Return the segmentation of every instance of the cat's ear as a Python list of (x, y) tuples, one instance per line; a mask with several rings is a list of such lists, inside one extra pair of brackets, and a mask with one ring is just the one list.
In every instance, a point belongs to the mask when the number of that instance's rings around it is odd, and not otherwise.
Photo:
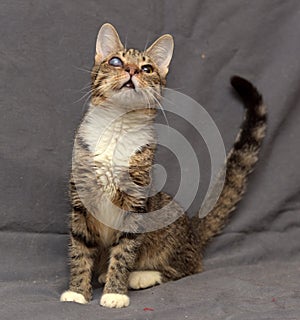
[(118, 34), (116, 30), (111, 24), (107, 23), (106, 23), (104, 24), (103, 24), (98, 33), (96, 44), (96, 48), (95, 63), (99, 63), (104, 60), (107, 56), (111, 54), (121, 50), (124, 48), (121, 42)]
[(174, 44), (173, 37), (169, 34), (165, 34), (159, 38), (146, 50), (146, 54), (155, 62), (159, 69), (162, 75), (165, 76), (168, 72), (168, 67), (170, 63), (173, 53)]

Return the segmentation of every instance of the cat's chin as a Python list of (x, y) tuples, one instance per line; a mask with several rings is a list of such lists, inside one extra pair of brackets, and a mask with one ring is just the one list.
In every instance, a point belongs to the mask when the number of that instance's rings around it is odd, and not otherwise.
[[(131, 88), (124, 87), (110, 97), (109, 98), (110, 103), (111, 103), (116, 106), (120, 106), (131, 110), (149, 108), (150, 106), (150, 102), (142, 91)], [(155, 104), (153, 102), (151, 105), (152, 108), (155, 108)]]

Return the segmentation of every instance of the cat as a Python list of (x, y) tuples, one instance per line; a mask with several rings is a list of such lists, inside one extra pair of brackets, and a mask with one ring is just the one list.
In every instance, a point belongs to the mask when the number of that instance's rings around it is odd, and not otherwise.
[[(250, 82), (238, 76), (231, 77), (231, 83), (243, 101), (246, 110), (245, 119), (232, 149), (227, 157), (225, 183), (222, 191), (213, 209), (203, 218), (187, 216), (168, 194), (160, 192), (148, 197), (148, 193), (151, 183), (151, 167), (153, 163), (156, 145), (153, 123), (156, 113), (156, 104), (166, 83), (166, 78), (173, 51), (173, 37), (168, 34), (161, 36), (145, 51), (124, 48), (114, 27), (106, 22), (100, 29), (96, 43), (95, 63), (91, 73), (92, 81), (92, 92), (89, 108), (76, 134), (74, 146), (76, 158), (70, 181), (70, 194), (73, 208), (70, 219), (70, 276), (69, 289), (61, 295), (60, 301), (73, 301), (84, 305), (92, 299), (92, 275), (96, 273), (104, 287), (100, 305), (111, 308), (121, 308), (129, 305), (128, 289), (141, 289), (201, 272), (203, 250), (210, 240), (219, 233), (244, 193), (248, 176), (258, 159), (258, 154), (266, 129), (266, 109), (261, 95)], [(142, 217), (145, 213), (164, 208), (166, 204), (165, 215), (177, 213), (180, 218), (161, 229), (148, 232), (139, 232), (138, 225), (136, 231), (128, 232), (109, 226), (122, 226), (127, 213), (134, 212)], [(126, 150), (141, 145), (129, 159), (129, 170)], [(126, 133), (126, 138), (116, 152), (117, 140)], [(91, 212), (91, 208), (99, 210), (100, 221)], [(128, 175), (132, 178), (129, 184)]]

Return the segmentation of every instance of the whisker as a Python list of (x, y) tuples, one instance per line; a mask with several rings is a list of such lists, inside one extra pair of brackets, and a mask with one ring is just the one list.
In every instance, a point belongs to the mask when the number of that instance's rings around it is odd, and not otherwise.
[(79, 92), (85, 91), (85, 90), (90, 88), (91, 84), (90, 82), (88, 83), (86, 83), (83, 87), (78, 89), (74, 88), (75, 89), (71, 88), (69, 89), (70, 91)]
[(125, 51), (127, 51), (127, 45), (128, 35), (128, 31), (125, 38), (125, 42), (124, 47)]
[[(158, 97), (159, 98), (164, 100), (168, 102), (172, 105), (175, 105), (175, 102), (167, 98), (163, 95), (157, 92), (156, 93)], [(164, 90), (174, 90), (172, 89), (164, 88)], [(154, 89), (150, 88), (148, 88), (152, 90)]]
[(147, 101), (147, 105), (148, 109), (151, 109), (151, 105), (150, 100), (148, 96), (144, 90), (140, 91), (142, 92), (143, 97), (145, 97)]
[(92, 91), (87, 97), (85, 101), (81, 110), (82, 115), (83, 114), (87, 103), (92, 95)]
[(90, 88), (91, 86), (91, 82), (88, 82), (85, 86), (78, 90), (80, 92), (84, 91), (85, 90)]
[(174, 88), (163, 88), (166, 90), (183, 90), (186, 88), (184, 87), (178, 87)]
[(92, 89), (85, 93), (82, 97), (77, 100), (73, 102), (73, 104), (77, 103), (84, 99), (85, 97), (90, 95), (91, 96), (94, 91), (94, 88), (92, 88)]
[(71, 66), (74, 68), (80, 71), (86, 72), (90, 74), (95, 74), (95, 75), (99, 72), (95, 72), (91, 70), (82, 68), (75, 66)]
[[(157, 103), (163, 114), (164, 118), (166, 121), (167, 126), (169, 127), (169, 123), (165, 112), (160, 102), (151, 91), (148, 91)], [(149, 87), (148, 89), (155, 91), (153, 89)]]
[(146, 43), (144, 47), (144, 50), (143, 51), (145, 52), (148, 46), (149, 42), (149, 31), (147, 34)]

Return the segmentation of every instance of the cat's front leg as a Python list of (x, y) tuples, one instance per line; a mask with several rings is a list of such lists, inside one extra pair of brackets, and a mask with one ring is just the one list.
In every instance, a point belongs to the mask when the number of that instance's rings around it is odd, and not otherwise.
[(70, 274), (69, 289), (62, 294), (60, 298), (62, 302), (68, 301), (83, 304), (88, 303), (92, 297), (92, 290), (91, 279), (95, 256), (97, 252), (97, 245), (90, 236), (86, 227), (86, 222), (84, 214), (75, 210), (72, 212), (72, 218), (70, 240), (69, 254), (70, 264)]
[(69, 289), (62, 294), (60, 298), (61, 301), (69, 301), (76, 302), (82, 304), (86, 304), (91, 300), (92, 296), (92, 290), (91, 281), (92, 271), (94, 260), (95, 249), (89, 248), (82, 242), (76, 239), (71, 235), (70, 256), (70, 278)]
[(132, 235), (131, 237), (125, 236), (120, 240), (118, 244), (111, 248), (110, 261), (106, 278), (106, 285), (105, 283), (103, 294), (99, 303), (103, 306), (111, 308), (115, 308), (128, 307), (130, 300), (127, 294), (128, 288), (128, 281), (130, 272), (133, 268), (135, 264), (137, 253), (141, 243), (141, 236)]

